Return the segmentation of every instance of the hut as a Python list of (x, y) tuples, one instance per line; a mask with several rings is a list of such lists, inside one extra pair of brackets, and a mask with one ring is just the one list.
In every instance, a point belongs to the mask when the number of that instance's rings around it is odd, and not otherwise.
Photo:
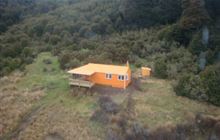
[(94, 85), (96, 84), (110, 86), (115, 88), (119, 88), (126, 89), (131, 82), (131, 72), (128, 62), (126, 66), (109, 65), (103, 64), (98, 64), (90, 63), (88, 64), (71, 70), (67, 72), (72, 75), (72, 77), (70, 81), (70, 85), (77, 86), (89, 87), (90, 88)]

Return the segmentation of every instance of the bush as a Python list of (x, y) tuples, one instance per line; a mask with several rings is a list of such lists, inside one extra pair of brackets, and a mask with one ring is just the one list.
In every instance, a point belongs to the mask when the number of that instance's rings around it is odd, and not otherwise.
[(161, 126), (156, 129), (150, 133), (150, 139), (153, 140), (180, 140), (176, 137), (175, 126), (169, 125), (168, 126), (164, 125), (165, 126)]
[(98, 101), (98, 103), (101, 109), (102, 110), (108, 113), (113, 113), (114, 114), (118, 113), (120, 109), (119, 106), (120, 105), (118, 105), (114, 102), (113, 101), (109, 96), (101, 96)]
[(79, 66), (80, 66), (81, 63), (80, 62), (78, 59), (74, 58), (75, 59), (71, 59), (69, 63), (65, 65), (67, 69), (68, 68), (75, 68)]
[(178, 96), (183, 96), (188, 97), (192, 99), (205, 100), (206, 102), (208, 97), (206, 96), (205, 91), (202, 85), (202, 82), (199, 76), (195, 76), (188, 74), (182, 76), (181, 77), (177, 83), (174, 88), (174, 90)]
[(202, 40), (202, 36), (201, 32), (199, 32), (195, 34), (192, 39), (189, 45), (189, 50), (194, 54), (199, 55), (201, 52), (206, 50), (206, 46), (203, 44)]
[(182, 30), (178, 24), (175, 24), (168, 26), (161, 30), (159, 34), (159, 39), (164, 39), (168, 41), (174, 41), (184, 45), (190, 44), (189, 43), (191, 39), (191, 35), (192, 33), (188, 31)]
[(101, 110), (96, 110), (91, 117), (91, 120), (94, 121), (104, 124), (107, 124), (109, 122), (109, 118), (107, 113)]
[(201, 75), (201, 77), (203, 84), (204, 89), (205, 87), (206, 94), (208, 97), (208, 101), (216, 105), (220, 106), (220, 85), (219, 87), (220, 83), (220, 65), (218, 64), (219, 65), (210, 66), (205, 69), (200, 75)]
[(134, 123), (130, 126), (130, 130), (128, 130), (126, 135), (125, 138), (127, 140), (148, 140), (149, 138), (149, 133), (147, 129), (143, 127), (138, 123), (134, 122), (136, 123)]
[(110, 129), (107, 131), (106, 140), (123, 140), (123, 139), (119, 134), (117, 131)]
[(59, 56), (60, 67), (63, 69), (64, 69), (68, 68), (66, 66), (66, 64), (68, 64), (72, 57), (71, 53), (67, 52), (62, 52)]
[(59, 44), (57, 43), (61, 41), (61, 40), (60, 36), (56, 35), (52, 35), (50, 38), (50, 43), (53, 45)]
[(167, 78), (167, 64), (163, 59), (160, 59), (156, 60), (156, 61), (154, 65), (154, 75), (159, 78)]
[(219, 134), (220, 130), (220, 122), (219, 122), (215, 124), (214, 129), (209, 137), (210, 137), (210, 140), (220, 139), (220, 132)]
[(45, 64), (52, 64), (52, 63), (51, 59), (44, 59), (43, 62)]
[(188, 74), (182, 76), (174, 87), (174, 91), (175, 91), (177, 95), (181, 96), (185, 96), (190, 98), (204, 101), (207, 101), (213, 104), (220, 106), (220, 86), (219, 88), (220, 82), (220, 68), (219, 64), (218, 64), (211, 66), (207, 67), (204, 71), (200, 73), (201, 74), (196, 76)]

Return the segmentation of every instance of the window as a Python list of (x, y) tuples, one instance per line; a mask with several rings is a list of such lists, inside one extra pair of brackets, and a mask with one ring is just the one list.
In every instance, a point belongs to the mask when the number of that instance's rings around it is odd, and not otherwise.
[(125, 80), (129, 80), (128, 75), (123, 76), (125, 75), (119, 75), (118, 78), (118, 80), (124, 81)]
[(127, 74), (126, 77), (127, 82), (129, 79)]
[(112, 79), (112, 74), (106, 74), (106, 79)]
[(124, 75), (119, 75), (118, 78), (118, 80), (122, 80), (123, 82), (124, 78)]

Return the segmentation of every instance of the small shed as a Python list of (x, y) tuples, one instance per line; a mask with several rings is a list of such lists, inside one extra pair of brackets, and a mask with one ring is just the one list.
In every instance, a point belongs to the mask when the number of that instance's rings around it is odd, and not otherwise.
[(152, 72), (151, 68), (146, 67), (142, 67), (141, 69), (141, 73), (142, 77), (149, 77), (151, 74), (151, 70)]

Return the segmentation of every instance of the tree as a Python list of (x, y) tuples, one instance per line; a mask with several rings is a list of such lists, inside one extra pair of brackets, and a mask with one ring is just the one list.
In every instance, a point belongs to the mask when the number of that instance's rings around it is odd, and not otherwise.
[(206, 11), (205, 4), (204, 0), (182, 0), (182, 5), (183, 11), (182, 16), (180, 20), (180, 25), (182, 29), (190, 30), (192, 29), (196, 29), (201, 27), (209, 23), (210, 19), (208, 12)]
[(220, 83), (220, 64), (218, 64), (214, 66), (210, 66), (205, 69), (201, 74), (201, 78), (203, 82), (203, 86), (205, 87), (206, 93), (208, 97), (208, 101), (216, 105), (219, 105), (220, 107), (220, 85), (219, 87)]
[(194, 99), (200, 100), (207, 101), (207, 97), (205, 93), (205, 91), (202, 85), (202, 82), (200, 76), (197, 76), (189, 74), (186, 74), (182, 75), (179, 79), (177, 83), (174, 87), (174, 90), (178, 96), (184, 96), (189, 98)]
[(202, 40), (202, 36), (200, 32), (197, 33), (193, 36), (191, 41), (189, 45), (189, 50), (194, 54), (198, 55), (202, 52), (206, 50), (206, 46), (203, 44)]
[(125, 24), (133, 26), (138, 28), (143, 27), (151, 26), (161, 24), (173, 23), (174, 22), (180, 17), (182, 11), (181, 6), (181, 0), (123, 0), (120, 11), (121, 11)]
[(155, 70), (154, 71), (156, 77), (163, 78), (167, 78), (167, 66), (165, 61), (161, 59), (160, 59), (156, 61), (154, 67)]
[(220, 15), (220, 1), (218, 0), (205, 0), (207, 11), (208, 9), (208, 12), (213, 19), (217, 19)]

